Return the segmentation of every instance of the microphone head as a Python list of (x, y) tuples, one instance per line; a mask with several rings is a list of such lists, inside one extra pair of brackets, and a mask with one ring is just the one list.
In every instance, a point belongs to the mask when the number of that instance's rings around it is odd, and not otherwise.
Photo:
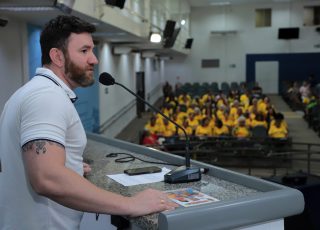
[(100, 74), (99, 78), (99, 82), (104, 85), (109, 86), (109, 85), (113, 85), (115, 84), (115, 80), (109, 73), (105, 72), (104, 72)]

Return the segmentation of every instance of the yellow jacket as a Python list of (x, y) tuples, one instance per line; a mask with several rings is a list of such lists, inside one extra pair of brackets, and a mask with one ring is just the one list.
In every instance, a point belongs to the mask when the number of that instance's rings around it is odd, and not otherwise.
[(278, 127), (274, 125), (272, 125), (269, 129), (268, 133), (269, 137), (276, 138), (286, 138), (288, 134), (288, 133), (287, 129), (283, 126)]

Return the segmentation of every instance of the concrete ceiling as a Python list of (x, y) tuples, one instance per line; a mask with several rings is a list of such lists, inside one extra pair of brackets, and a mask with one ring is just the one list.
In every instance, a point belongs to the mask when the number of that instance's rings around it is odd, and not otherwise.
[[(62, 14), (70, 14), (81, 18), (95, 25), (98, 30), (93, 35), (96, 40), (103, 40), (109, 42), (114, 46), (126, 46), (130, 47), (135, 51), (154, 51), (160, 55), (158, 56), (169, 55), (178, 55), (178, 53), (172, 49), (163, 49), (161, 44), (154, 44), (149, 42), (148, 38), (142, 38), (127, 32), (121, 29), (93, 18), (87, 16), (74, 11), (66, 12), (65, 6), (59, 6), (55, 5), (55, 0), (41, 0), (43, 1), (35, 0), (0, 0), (0, 18), (3, 19), (11, 19), (10, 18), (26, 22), (36, 26), (42, 27), (51, 19)], [(38, 7), (37, 9), (33, 7)]]
[[(70, 13), (64, 6), (55, 5), (56, 0), (0, 0), (0, 18), (14, 18), (42, 27), (48, 21), (58, 15)], [(117, 46), (128, 46), (135, 50), (149, 51), (155, 51), (161, 55), (176, 55), (180, 54), (171, 49), (163, 49), (161, 44), (151, 44), (147, 38), (142, 38), (129, 33), (111, 25), (97, 20), (77, 12), (71, 11), (71, 15), (74, 15), (84, 19), (96, 25), (97, 31), (94, 35), (96, 39), (103, 39)], [(183, 0), (188, 1), (191, 7), (206, 7), (210, 6), (213, 7), (225, 4), (227, 2), (233, 5), (255, 3), (267, 3), (298, 1), (311, 2), (313, 0)], [(9, 6), (12, 7), (30, 6), (34, 7), (37, 6), (41, 6), (42, 10), (19, 10), (19, 11), (4, 9)]]
[(306, 2), (310, 0), (187, 0), (189, 3), (191, 7), (214, 7), (226, 5), (234, 5), (249, 4), (253, 4), (251, 3), (257, 4), (262, 3), (260, 4), (271, 3), (276, 3), (291, 2), (304, 1)]

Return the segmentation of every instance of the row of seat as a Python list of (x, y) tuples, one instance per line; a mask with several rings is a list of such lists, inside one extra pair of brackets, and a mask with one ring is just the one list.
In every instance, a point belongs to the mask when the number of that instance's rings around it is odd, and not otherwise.
[(317, 132), (320, 137), (320, 105), (319, 103), (309, 108), (306, 108), (306, 111), (305, 118), (308, 123), (309, 128), (311, 128), (316, 132)]
[(251, 90), (254, 87), (255, 83), (253, 82), (249, 82), (247, 83), (243, 82), (237, 83), (239, 82), (232, 82), (230, 83), (226, 82), (222, 82), (219, 86), (219, 82), (215, 82), (207, 83), (209, 82), (199, 83), (200, 82), (191, 83), (187, 82), (181, 86), (176, 89), (176, 94), (180, 94), (184, 92), (188, 93), (192, 96), (200, 96), (209, 91), (210, 91), (215, 94), (219, 93), (220, 91), (225, 94), (228, 95), (231, 90), (234, 91), (240, 91), (241, 89), (241, 85), (246, 85), (247, 90)]
[[(291, 138), (278, 139), (268, 138), (254, 138), (254, 137), (242, 139), (231, 137), (208, 137), (200, 139), (192, 136), (190, 142), (190, 155), (192, 159), (201, 161), (210, 164), (225, 166), (245, 167), (266, 168), (291, 168), (291, 160), (290, 151), (292, 147), (292, 142)], [(176, 155), (184, 156), (185, 152), (186, 140), (182, 137), (172, 137), (166, 139), (163, 143), (162, 149)]]
[[(283, 98), (290, 107), (292, 110), (297, 111), (297, 110), (304, 111), (305, 115), (304, 117), (308, 124), (309, 128), (311, 128), (320, 135), (320, 84), (315, 85), (311, 90), (312, 95), (307, 103), (303, 103), (303, 101), (302, 101), (299, 93), (293, 93), (289, 90), (292, 86), (292, 82), (288, 81), (284, 81), (282, 84), (282, 89), (281, 94)], [(295, 83), (297, 87), (301, 86), (302, 82), (303, 81), (296, 81)]]

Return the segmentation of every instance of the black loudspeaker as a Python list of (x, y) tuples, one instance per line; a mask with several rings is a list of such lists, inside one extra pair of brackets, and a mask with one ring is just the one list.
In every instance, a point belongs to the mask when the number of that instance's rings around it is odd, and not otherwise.
[(191, 49), (193, 41), (193, 38), (189, 38), (186, 40), (185, 47), (183, 48), (187, 49)]
[(278, 34), (278, 38), (281, 39), (298, 39), (299, 37), (299, 29), (298, 27), (296, 28), (279, 28)]
[(172, 36), (167, 38), (168, 39), (164, 39), (164, 42), (163, 47), (165, 48), (169, 48), (173, 47), (177, 37), (179, 33), (181, 28), (176, 28), (178, 29), (174, 29)]
[(4, 19), (1, 19), (0, 17), (0, 27), (4, 27), (8, 24), (8, 20)]
[(167, 20), (166, 23), (165, 28), (163, 32), (163, 37), (165, 41), (168, 38), (172, 37), (174, 32), (176, 22), (172, 20)]
[(108, 5), (119, 7), (121, 9), (123, 9), (124, 8), (125, 0), (105, 0), (105, 3)]

